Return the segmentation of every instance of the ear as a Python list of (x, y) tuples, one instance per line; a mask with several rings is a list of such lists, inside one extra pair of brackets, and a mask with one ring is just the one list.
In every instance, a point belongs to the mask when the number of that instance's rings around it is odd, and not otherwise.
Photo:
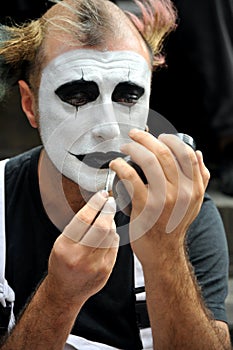
[(33, 94), (29, 86), (25, 81), (21, 80), (19, 81), (18, 81), (21, 98), (21, 104), (22, 108), (28, 119), (30, 123), (33, 128), (37, 128), (38, 126), (35, 113), (35, 99)]

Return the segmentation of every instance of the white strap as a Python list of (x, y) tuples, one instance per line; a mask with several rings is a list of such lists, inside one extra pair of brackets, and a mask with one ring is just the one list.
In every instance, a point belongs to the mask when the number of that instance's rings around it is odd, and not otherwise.
[(6, 252), (5, 229), (5, 166), (8, 159), (7, 159), (0, 161), (0, 303), (4, 306), (2, 307), (6, 307), (6, 301), (12, 303), (12, 312), (11, 317), (10, 326), (12, 325), (14, 321), (13, 310), (13, 303), (15, 299), (14, 291), (12, 289), (8, 284), (7, 280), (5, 278), (5, 266)]
[(5, 180), (5, 165), (8, 160), (9, 159), (5, 159), (5, 160), (0, 161), (0, 283), (4, 283), (5, 269), (5, 244), (6, 246), (5, 239)]
[(5, 229), (5, 166), (8, 160), (9, 159), (7, 159), (0, 161), (0, 302), (4, 308), (6, 305), (6, 301), (11, 302), (11, 313), (8, 328), (9, 332), (12, 329), (15, 323), (15, 319), (13, 311), (15, 296), (14, 292), (10, 286), (5, 278), (5, 266), (6, 252)]

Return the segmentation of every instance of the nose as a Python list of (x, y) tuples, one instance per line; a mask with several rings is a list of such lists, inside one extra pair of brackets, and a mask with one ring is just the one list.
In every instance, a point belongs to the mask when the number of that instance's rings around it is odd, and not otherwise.
[(96, 139), (97, 138), (103, 140), (108, 140), (113, 139), (120, 135), (120, 131), (119, 126), (117, 122), (112, 122), (114, 123), (102, 123), (94, 128), (92, 132)]
[(109, 105), (102, 105), (98, 112), (99, 112), (99, 124), (94, 127), (91, 133), (95, 136), (93, 137), (103, 140), (108, 140), (113, 139), (119, 136), (120, 134), (120, 129), (119, 124), (116, 119), (114, 111), (113, 106), (108, 104)]

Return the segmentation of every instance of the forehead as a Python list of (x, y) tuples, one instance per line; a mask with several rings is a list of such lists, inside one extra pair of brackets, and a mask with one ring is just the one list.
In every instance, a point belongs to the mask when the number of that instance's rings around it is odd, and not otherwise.
[(141, 85), (150, 80), (151, 74), (151, 70), (145, 58), (139, 54), (132, 51), (106, 51), (106, 52), (88, 49), (78, 49), (66, 52), (58, 56), (47, 65), (42, 72), (42, 77), (46, 78), (47, 82), (53, 83), (53, 85), (57, 86), (76, 79), (92, 80), (98, 83), (109, 81), (132, 81)]

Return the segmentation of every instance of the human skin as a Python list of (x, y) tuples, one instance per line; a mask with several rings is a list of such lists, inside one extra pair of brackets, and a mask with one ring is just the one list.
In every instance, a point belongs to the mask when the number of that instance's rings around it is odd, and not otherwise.
[[(148, 112), (151, 77), (151, 71), (146, 60), (131, 51), (107, 51), (103, 52), (89, 49), (83, 50), (78, 49), (69, 51), (60, 55), (46, 66), (42, 72), (42, 76), (39, 91), (40, 136), (46, 151), (58, 170), (85, 190), (94, 193), (103, 188), (105, 184), (108, 168), (101, 168), (101, 162), (107, 162), (106, 151), (110, 157), (110, 152), (120, 152), (119, 148), (121, 144), (129, 142), (128, 131), (134, 127), (145, 130)], [(86, 158), (93, 159), (89, 164), (84, 163)]]
[[(184, 241), (187, 229), (198, 213), (209, 178), (209, 173), (204, 164), (200, 153), (192, 150), (172, 135), (163, 135), (156, 139), (151, 135), (142, 131), (132, 130), (129, 135), (133, 142), (122, 147), (122, 151), (130, 155), (132, 159), (137, 161), (148, 178), (148, 185), (144, 184), (134, 170), (122, 159), (113, 160), (110, 165), (120, 178), (129, 181), (133, 187), (132, 209), (130, 226), (131, 246), (142, 265), (144, 274), (148, 309), (153, 335), (154, 348), (166, 350), (172, 349), (209, 350), (230, 349), (228, 326), (223, 322), (213, 320), (204, 306), (185, 253)], [(95, 206), (90, 202), (85, 207), (77, 185), (67, 178), (62, 178), (66, 198), (76, 215), (69, 225), (69, 229), (73, 232), (73, 239), (68, 238), (63, 231), (56, 241), (50, 256), (47, 276), (38, 288), (13, 331), (1, 348), (3, 350), (15, 349), (20, 350), (62, 349), (76, 317), (85, 301), (103, 287), (107, 281), (115, 262), (118, 244), (118, 240), (113, 220), (114, 212), (114, 200), (109, 200), (99, 193), (94, 196)], [(142, 38), (132, 29), (130, 42), (125, 37), (113, 43), (106, 41), (104, 49), (110, 50), (130, 50), (143, 56), (150, 66), (150, 57)], [(33, 127), (38, 127), (38, 119), (35, 97), (25, 81), (19, 81), (23, 109)], [(44, 161), (51, 167), (49, 158), (42, 152), (38, 169), (43, 202), (54, 202), (52, 190), (47, 192), (43, 188), (45, 182), (41, 170)], [(57, 55), (67, 51), (71, 48), (58, 42), (50, 36), (47, 47), (48, 52), (46, 64)], [(102, 236), (101, 242), (108, 243), (106, 248), (82, 244), (82, 239), (89, 236), (90, 231), (97, 237)], [(158, 189), (154, 179), (159, 178), (163, 190), (160, 198), (154, 195)], [(140, 214), (149, 218), (157, 212), (157, 220), (146, 225)], [(174, 208), (178, 208), (177, 215), (172, 214)], [(83, 233), (83, 222), (88, 225)], [(98, 222), (94, 219), (99, 211)], [(182, 211), (184, 204), (186, 210)], [(105, 202), (108, 207), (106, 212)]]
[[(209, 174), (203, 163), (201, 152), (194, 153), (187, 145), (185, 152), (180, 149), (180, 141), (175, 136), (167, 135), (162, 135), (156, 140), (150, 135), (141, 131), (132, 131), (130, 135), (136, 143), (135, 145), (130, 144), (125, 146), (123, 150), (137, 160), (146, 174), (153, 168), (158, 168), (157, 173), (158, 177), (161, 167), (166, 179), (166, 196), (163, 209), (159, 208), (161, 201), (155, 196), (157, 181), (149, 181), (149, 187), (145, 186), (132, 168), (121, 159), (114, 160), (110, 165), (117, 173), (121, 179), (130, 179), (134, 187), (134, 195), (132, 201), (131, 225), (130, 232), (132, 241), (131, 245), (134, 252), (142, 264), (145, 280), (146, 299), (153, 336), (154, 349), (231, 349), (228, 328), (225, 323), (213, 320), (204, 305), (185, 251), (185, 236), (190, 223), (198, 213), (201, 204), (200, 200), (208, 182)], [(140, 215), (143, 207), (143, 216), (147, 215), (145, 220), (153, 216), (157, 209), (161, 214), (156, 223), (144, 234), (140, 236), (140, 223), (144, 231), (143, 222), (137, 219)], [(178, 207), (185, 207), (185, 212), (181, 221), (177, 215), (172, 224), (172, 231), (168, 230), (168, 220), (171, 216), (175, 203), (174, 198), (177, 198)], [(139, 160), (142, 155), (150, 165), (147, 170)], [(137, 227), (138, 239), (134, 240), (135, 227)], [(176, 158), (171, 157), (170, 150), (175, 154)], [(184, 187), (182, 191), (176, 191), (180, 186)], [(192, 185), (188, 180), (192, 178)], [(183, 166), (188, 164), (187, 169)]]
[[(70, 331), (74, 321), (80, 309), (87, 299), (101, 289), (105, 284), (110, 275), (115, 262), (118, 249), (119, 238), (116, 232), (116, 228), (114, 223), (115, 207), (115, 203), (113, 198), (109, 198), (106, 192), (102, 193), (98, 192), (91, 199), (74, 217), (66, 229), (73, 231), (73, 237), (76, 236), (76, 242), (67, 237), (63, 234), (58, 237), (50, 256), (47, 276), (43, 281), (19, 321), (15, 328), (1, 349), (63, 349), (67, 337)], [(88, 240), (90, 236), (98, 241), (98, 246), (91, 246), (83, 243), (84, 239)], [(87, 225), (82, 225), (84, 220)], [(100, 215), (95, 219), (98, 213)]]

